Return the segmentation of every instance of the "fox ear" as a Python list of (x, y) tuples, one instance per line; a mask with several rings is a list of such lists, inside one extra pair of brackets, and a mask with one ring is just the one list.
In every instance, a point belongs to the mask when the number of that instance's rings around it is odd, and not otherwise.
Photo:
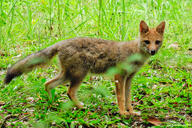
[(140, 33), (144, 33), (143, 34), (148, 32), (149, 30), (149, 28), (147, 24), (142, 20), (140, 23)]
[(165, 33), (164, 32), (165, 26), (165, 21), (161, 22), (156, 28), (156, 31), (161, 34)]

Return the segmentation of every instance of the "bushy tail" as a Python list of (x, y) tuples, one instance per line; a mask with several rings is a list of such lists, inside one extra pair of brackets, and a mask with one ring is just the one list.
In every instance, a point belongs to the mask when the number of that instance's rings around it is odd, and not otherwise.
[(41, 65), (45, 64), (50, 61), (52, 57), (57, 54), (58, 50), (57, 45), (56, 43), (55, 45), (53, 45), (36, 53), (34, 53), (19, 61), (12, 66), (13, 67), (8, 68), (6, 76), (4, 80), (5, 85), (6, 84), (10, 83), (12, 79), (23, 74), (24, 73), (29, 72), (34, 68)]

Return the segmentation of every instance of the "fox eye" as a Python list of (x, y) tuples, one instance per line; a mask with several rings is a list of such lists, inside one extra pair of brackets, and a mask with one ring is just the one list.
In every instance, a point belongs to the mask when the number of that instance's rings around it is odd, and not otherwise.
[(161, 42), (162, 41), (156, 40), (155, 44), (159, 45)]
[(150, 41), (148, 40), (144, 40), (145, 44), (150, 44)]

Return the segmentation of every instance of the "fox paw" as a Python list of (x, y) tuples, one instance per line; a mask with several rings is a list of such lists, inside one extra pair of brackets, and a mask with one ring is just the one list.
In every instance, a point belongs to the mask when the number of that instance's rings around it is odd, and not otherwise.
[(124, 116), (129, 115), (130, 115), (130, 113), (126, 111), (120, 111), (120, 113), (119, 111), (120, 115), (126, 115)]
[(140, 116), (142, 114), (140, 112), (136, 112), (134, 111), (132, 106), (129, 106), (127, 110), (130, 114), (131, 115), (136, 116)]
[(80, 102), (76, 104), (77, 108), (79, 109), (83, 109), (84, 108), (84, 104), (81, 102)]
[(130, 113), (130, 115), (136, 116), (140, 116), (141, 114), (141, 112), (137, 112), (133, 111), (128, 113)]
[(140, 112), (136, 112), (132, 111), (133, 112), (124, 111), (120, 111), (120, 115), (131, 116), (129, 115), (136, 116), (140, 116), (142, 114)]

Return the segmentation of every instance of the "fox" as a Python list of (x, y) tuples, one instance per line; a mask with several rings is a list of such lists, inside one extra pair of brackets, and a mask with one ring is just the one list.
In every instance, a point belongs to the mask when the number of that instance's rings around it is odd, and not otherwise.
[(31, 71), (37, 67), (43, 65), (47, 64), (57, 53), (60, 67), (60, 71), (58, 75), (54, 78), (50, 80), (45, 83), (45, 89), (47, 92), (50, 99), (52, 98), (51, 90), (59, 85), (63, 85), (69, 82), (70, 84), (68, 88), (67, 94), (77, 108), (82, 109), (84, 106), (84, 104), (78, 100), (76, 94), (81, 83), (85, 77), (89, 73), (100, 74), (104, 74), (109, 68), (114, 67), (123, 62), (132, 55), (137, 54), (141, 55), (140, 61), (135, 61), (133, 64), (133, 69), (129, 72), (123, 69), (122, 73), (118, 73), (114, 75), (116, 87), (117, 102), (119, 109), (120, 115), (140, 115), (140, 113), (134, 111), (131, 100), (131, 83), (132, 79), (149, 57), (155, 55), (159, 49), (162, 45), (165, 26), (165, 21), (162, 21), (157, 27), (153, 28), (149, 28), (146, 22), (142, 20), (139, 26), (139, 37), (134, 40), (128, 41), (119, 41), (107, 40), (96, 38), (82, 37), (78, 37), (64, 40), (54, 44), (38, 52), (32, 54), (20, 60), (10, 67), (7, 71), (4, 81), (5, 84), (9, 84), (14, 78)]

